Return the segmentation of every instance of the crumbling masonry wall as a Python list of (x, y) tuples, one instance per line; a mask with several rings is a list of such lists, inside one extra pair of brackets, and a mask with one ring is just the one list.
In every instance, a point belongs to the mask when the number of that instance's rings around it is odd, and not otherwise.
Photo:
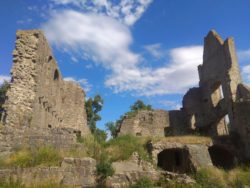
[(124, 118), (120, 127), (120, 129), (118, 135), (122, 135), (129, 134), (137, 136), (154, 136), (163, 137), (170, 134), (175, 135), (183, 134), (187, 132), (186, 131), (185, 117), (181, 111), (179, 110), (168, 111), (162, 110), (141, 110), (143, 111), (138, 111), (136, 115), (131, 117), (128, 116)]
[(229, 38), (224, 42), (215, 31), (210, 31), (204, 41), (204, 45), (203, 64), (198, 67), (200, 80), (199, 84), (199, 88), (191, 88), (184, 97), (183, 102), (184, 111), (187, 113), (189, 126), (197, 128), (204, 132), (214, 135), (227, 135), (236, 128), (235, 122), (233, 104), (236, 100), (237, 88), (241, 82), (241, 78), (238, 64), (235, 49), (233, 38)]
[(81, 87), (75, 83), (64, 81), (50, 48), (41, 30), (27, 30), (29, 31), (19, 30), (17, 34), (16, 46), (13, 52), (13, 61), (11, 86), (7, 93), (7, 100), (4, 106), (5, 110), (2, 120), (4, 125), (19, 128), (27, 127), (32, 128), (71, 128), (81, 132), (81, 134), (89, 134), (89, 130), (87, 126), (86, 118), (86, 114), (84, 106), (84, 102), (85, 94)]

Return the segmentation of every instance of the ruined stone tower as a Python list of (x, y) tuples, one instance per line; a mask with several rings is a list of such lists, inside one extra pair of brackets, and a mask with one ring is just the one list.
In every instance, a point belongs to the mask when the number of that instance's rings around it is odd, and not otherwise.
[(7, 93), (7, 100), (4, 106), (5, 110), (2, 120), (3, 124), (15, 128), (29, 127), (32, 128), (71, 128), (81, 132), (82, 135), (89, 134), (89, 131), (86, 120), (86, 114), (84, 104), (85, 93), (79, 85), (72, 82), (64, 81), (50, 48), (42, 32), (38, 30), (30, 30), (26, 31), (20, 30), (17, 34), (16, 46), (13, 52), (13, 65), (11, 73), (12, 77), (10, 89)]
[(217, 33), (212, 29), (205, 38), (204, 45), (203, 64), (198, 67), (200, 80), (198, 88), (193, 88), (188, 91), (184, 97), (183, 102), (183, 107), (187, 114), (189, 121), (190, 127), (196, 127), (205, 132), (209, 132), (213, 135), (227, 135), (228, 133), (236, 128), (234, 116), (233, 104), (236, 100), (237, 89), (239, 84), (241, 83), (241, 78), (238, 64), (235, 49), (233, 38), (229, 38), (224, 42)]

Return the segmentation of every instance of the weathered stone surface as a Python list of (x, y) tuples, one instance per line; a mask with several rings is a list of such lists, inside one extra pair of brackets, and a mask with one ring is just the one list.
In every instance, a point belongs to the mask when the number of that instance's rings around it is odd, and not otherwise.
[[(183, 100), (183, 107), (188, 117), (188, 123), (190, 127), (195, 127), (210, 135), (228, 135), (230, 131), (236, 128), (234, 118), (233, 103), (236, 100), (237, 88), (241, 81), (240, 72), (235, 50), (233, 38), (229, 38), (224, 42), (215, 31), (210, 31), (204, 41), (204, 45), (203, 64), (198, 67), (200, 80), (199, 84), (199, 88), (194, 88), (188, 91)], [(230, 121), (230, 127), (227, 126)]]
[(48, 44), (41, 30), (18, 30), (17, 35), (16, 46), (13, 52), (13, 65), (11, 73), (12, 77), (10, 88), (7, 93), (7, 100), (4, 106), (5, 112), (2, 118), (3, 124), (7, 126), (11, 126), (17, 128), (23, 127), (48, 128), (63, 127), (72, 128), (81, 131), (81, 135), (89, 134), (89, 130), (87, 126), (86, 117), (86, 113), (84, 107), (84, 102), (85, 94), (81, 87), (75, 83), (64, 81)]
[(79, 85), (73, 82), (64, 81), (48, 44), (41, 30), (19, 30), (17, 34), (16, 46), (13, 52), (13, 65), (11, 73), (12, 77), (9, 90), (7, 92), (7, 99), (4, 105), (4, 112), (1, 119), (3, 127), (0, 131), (0, 151), (2, 151), (0, 155), (4, 155), (9, 153), (14, 149), (22, 145), (34, 146), (49, 145), (63, 149), (72, 147), (76, 142), (76, 134), (86, 135), (90, 133), (87, 122), (85, 107), (85, 93)]
[(159, 141), (159, 142), (154, 143), (152, 142), (148, 143), (148, 149), (153, 160), (154, 164), (160, 167), (165, 170), (175, 172), (181, 173), (185, 173), (195, 171), (201, 167), (211, 166), (213, 165), (208, 151), (208, 146), (201, 144), (185, 144), (174, 142)]
[(96, 175), (96, 169), (95, 171), (96, 161), (91, 158), (65, 158), (62, 163), (61, 167), (38, 167), (28, 168), (6, 169), (0, 170), (0, 181), (5, 180), (11, 178), (15, 180), (17, 179), (27, 186), (31, 186), (40, 185), (46, 182), (51, 182), (66, 186), (73, 187), (96, 187), (96, 181), (95, 179)]
[(176, 135), (186, 133), (185, 119), (185, 115), (180, 111), (178, 110), (174, 111), (156, 110), (141, 110), (143, 111), (138, 111), (138, 112), (135, 116), (131, 117), (125, 117), (120, 127), (119, 134), (117, 135), (122, 135), (129, 134), (137, 136), (151, 136), (164, 137), (166, 133), (167, 134), (174, 134)]
[(138, 180), (143, 177), (148, 177), (153, 180), (157, 180), (161, 177), (161, 172), (155, 170), (153, 166), (149, 163), (140, 159), (139, 155), (135, 152), (133, 154), (130, 159), (126, 161), (116, 162), (112, 163), (112, 165), (115, 171), (115, 173), (112, 177), (108, 177), (106, 181), (106, 185), (107, 187), (116, 188), (127, 187), (132, 184), (136, 182)]

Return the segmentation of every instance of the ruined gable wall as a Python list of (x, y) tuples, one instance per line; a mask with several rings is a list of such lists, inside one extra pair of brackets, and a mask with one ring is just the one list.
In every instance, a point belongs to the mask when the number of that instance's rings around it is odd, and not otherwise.
[(88, 134), (89, 132), (86, 121), (86, 114), (84, 106), (84, 99), (85, 95), (82, 89), (76, 84), (63, 81), (62, 77), (50, 48), (42, 32), (37, 30), (33, 30), (29, 31), (17, 31), (17, 37), (16, 48), (14, 51), (14, 63), (12, 71), (12, 80), (11, 87), (7, 94), (8, 99), (5, 105), (6, 115), (3, 121), (7, 126), (21, 127), (23, 126), (35, 128), (42, 128), (67, 127), (79, 130), (84, 134)]
[(119, 135), (131, 134), (137, 136), (156, 136), (163, 137), (166, 135), (178, 135), (187, 133), (186, 118), (185, 120), (186, 117), (184, 112), (179, 110), (168, 111), (162, 110), (154, 110), (150, 111), (142, 110), (144, 111), (140, 111), (133, 117), (126, 117), (123, 121), (120, 128)]
[[(234, 42), (232, 38), (228, 38), (225, 43), (215, 31), (210, 31), (204, 40), (204, 45), (203, 64), (198, 67), (200, 80), (197, 94), (191, 93), (190, 94), (190, 90), (186, 95), (189, 97), (184, 97), (183, 102), (183, 106), (189, 116), (189, 124), (193, 122), (196, 126), (202, 129), (206, 132), (213, 135), (220, 134), (218, 135), (228, 134), (229, 130), (226, 119), (226, 115), (228, 115), (232, 129), (234, 126), (233, 103), (236, 99), (237, 90), (237, 86), (241, 83), (241, 78), (234, 45)], [(198, 105), (189, 105), (195, 101), (197, 101)]]
[(123, 121), (121, 126), (120, 129), (119, 135), (131, 134), (137, 136), (165, 136), (165, 128), (170, 126), (169, 125), (169, 119), (168, 112), (163, 110), (155, 110), (151, 111), (143, 110), (144, 111), (140, 111), (133, 117), (126, 117)]

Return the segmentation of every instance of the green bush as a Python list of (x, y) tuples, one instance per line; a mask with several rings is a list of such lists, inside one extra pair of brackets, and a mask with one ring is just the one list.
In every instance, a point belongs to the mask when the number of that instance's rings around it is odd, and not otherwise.
[(5, 180), (0, 182), (0, 188), (25, 188), (24, 184), (21, 184), (23, 183), (19, 180), (14, 180), (11, 178), (7, 180)]
[(130, 186), (132, 188), (152, 188), (154, 187), (154, 183), (153, 182), (150, 178), (146, 177), (143, 177), (139, 179), (135, 184)]
[(114, 170), (112, 166), (112, 163), (106, 158), (104, 159), (103, 159), (98, 163), (96, 167), (97, 173), (101, 180), (105, 180), (108, 176), (112, 176), (114, 174)]
[(132, 154), (132, 153), (136, 151), (139, 154), (141, 158), (145, 160), (149, 160), (149, 157), (145, 146), (146, 142), (143, 138), (130, 135), (125, 135), (112, 139), (106, 143), (105, 148), (107, 152), (111, 158), (112, 161), (127, 160)]
[(60, 152), (49, 146), (46, 146), (32, 150), (25, 148), (23, 148), (14, 153), (7, 158), (5, 159), (1, 159), (1, 167), (30, 167), (42, 165), (43, 166), (58, 166), (60, 161), (62, 160), (62, 158)]

